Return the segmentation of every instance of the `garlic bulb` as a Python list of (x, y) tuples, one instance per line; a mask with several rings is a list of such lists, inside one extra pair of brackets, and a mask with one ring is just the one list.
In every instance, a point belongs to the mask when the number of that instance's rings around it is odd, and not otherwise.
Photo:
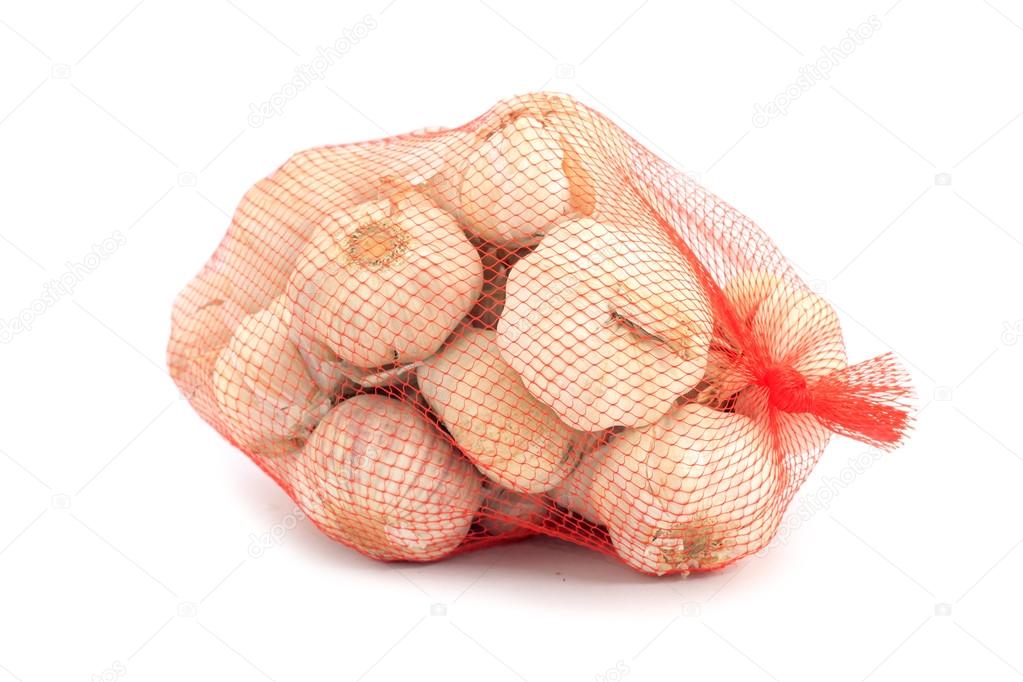
[(769, 398), (767, 390), (759, 386), (751, 386), (736, 396), (733, 407), (735, 413), (744, 415), (769, 425), (774, 439), (772, 443), (781, 461), (791, 462), (794, 467), (802, 467), (806, 456), (815, 457), (822, 453), (833, 433), (827, 428), (812, 414), (777, 411), (770, 415), (770, 422), (766, 421), (769, 414), (768, 402)]
[(758, 551), (771, 539), (782, 510), (776, 508), (780, 476), (762, 427), (744, 415), (719, 412), (698, 403), (679, 407), (651, 426), (626, 431), (608, 445), (597, 480), (605, 494), (592, 497), (599, 517), (606, 522), (615, 550), (628, 564), (641, 571), (656, 574), (718, 567), (740, 556)]
[(410, 190), (388, 200), (367, 203), (335, 216), (333, 224), (316, 232), (301, 257), (287, 289), (298, 332), (320, 340), (344, 361), (361, 368), (401, 365), (424, 359), (437, 350), (476, 302), (482, 286), (482, 266), (478, 254), (451, 215), (441, 210), (420, 193)]
[[(296, 197), (314, 190), (304, 189), (299, 178), (284, 175), (280, 171), (258, 182), (245, 193), (232, 217), (231, 224), (211, 266), (233, 283), (236, 300), (250, 313), (266, 308), (283, 292), (293, 269), (315, 226), (308, 218), (311, 213)], [(317, 183), (317, 189), (322, 189), (322, 183)]]
[(331, 410), (310, 437), (300, 455), (294, 492), (301, 507), (327, 535), (379, 560), (431, 561), (446, 556), (464, 540), (483, 498), (482, 480), (470, 463), (458, 455), (440, 433), (417, 409), (396, 400), (376, 395), (360, 395), (344, 401)]
[(517, 262), (509, 275), (504, 313), (497, 327), (497, 342), (507, 362), (520, 374), (528, 391), (553, 408), (568, 426), (592, 432), (618, 425), (635, 426), (654, 422), (671, 408), (676, 398), (698, 385), (705, 369), (712, 328), (712, 317), (706, 295), (690, 264), (658, 230), (630, 230), (584, 219), (563, 223), (551, 231), (534, 251)]
[(749, 326), (761, 303), (777, 289), (783, 285), (782, 281), (772, 273), (760, 270), (743, 271), (729, 280), (722, 289), (725, 298), (741, 325)]
[(282, 299), (277, 299), (271, 307), (245, 317), (226, 346), (217, 357), (212, 374), (213, 391), (227, 431), (243, 447), (250, 448), (263, 454), (275, 454), (292, 449), (303, 440), (330, 408), (331, 396), (320, 389), (308, 373), (296, 346), (290, 338), (290, 313)]
[(204, 270), (185, 286), (175, 299), (172, 309), (172, 328), (167, 350), (170, 375), (183, 391), (187, 393), (199, 383), (208, 383), (213, 361), (228, 341), (246, 313), (244, 309), (233, 300), (233, 288), (225, 276), (212, 270)]
[(564, 170), (565, 153), (558, 133), (546, 129), (542, 120), (528, 115), (520, 115), (490, 136), (468, 160), (460, 187), (461, 211), (473, 232), (485, 240), (497, 244), (527, 244), (537, 241), (552, 224), (568, 215), (571, 211), (569, 179)]
[[(767, 352), (767, 361), (797, 370), (808, 379), (819, 377), (846, 366), (847, 362), (839, 321), (834, 311), (826, 301), (811, 291), (793, 287), (769, 272), (753, 270), (742, 273), (725, 284), (723, 292), (738, 321), (753, 337), (756, 343)], [(742, 352), (737, 341), (722, 324), (715, 327), (715, 340), (721, 347), (711, 349), (704, 386), (696, 398), (698, 402), (718, 407), (735, 398), (755, 380), (736, 355)]]
[(808, 378), (820, 377), (847, 365), (847, 361), (840, 322), (833, 308), (822, 298), (811, 291), (781, 286), (776, 289), (762, 301), (753, 317), (751, 325), (754, 336), (776, 364), (790, 366)]
[(489, 479), (510, 489), (525, 493), (541, 493), (558, 483), (574, 466), (579, 455), (576, 445), (580, 435), (563, 423), (552, 409), (535, 398), (523, 385), (519, 377), (504, 360), (495, 342), (496, 332), (464, 326), (452, 342), (438, 354), (422, 362), (417, 369), (418, 384), (423, 395), (451, 433), (458, 446)]
[(484, 498), (477, 519), (481, 527), (491, 535), (504, 535), (517, 532), (521, 533), (528, 530), (525, 526), (535, 526), (541, 523), (546, 513), (547, 508), (542, 496), (519, 493), (486, 481), (484, 485)]
[[(424, 184), (444, 165), (444, 159), (433, 145), (411, 140), (391, 144), (386, 155), (373, 145), (347, 145), (311, 149), (294, 154), (280, 168), (247, 191), (234, 214), (227, 236), (221, 246), (214, 266), (238, 286), (237, 299), (249, 313), (267, 307), (273, 299), (283, 293), (305, 247), (319, 225), (332, 215), (349, 210), (362, 203), (380, 197), (381, 186), (391, 183)], [(468, 132), (448, 131), (443, 136), (449, 145), (462, 138), (464, 146), (471, 137)]]

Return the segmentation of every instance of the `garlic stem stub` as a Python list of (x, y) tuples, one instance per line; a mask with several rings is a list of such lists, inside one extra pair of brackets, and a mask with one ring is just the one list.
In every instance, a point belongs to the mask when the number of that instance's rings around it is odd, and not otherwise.
[(685, 257), (654, 228), (633, 229), (582, 219), (564, 222), (553, 229), (533, 251), (514, 265), (508, 279), (505, 309), (497, 327), (497, 343), (510, 366), (520, 374), (527, 389), (556, 412), (566, 424), (578, 430), (595, 431), (617, 426), (632, 427), (652, 423), (668, 411), (676, 399), (698, 385), (706, 367), (713, 322), (705, 290)]
[(523, 385), (517, 374), (505, 361), (496, 343), (496, 332), (464, 326), (456, 338), (438, 354), (424, 361), (417, 369), (418, 384), (423, 395), (450, 432), (458, 446), (488, 478), (501, 485), (521, 493), (541, 493), (559, 483), (574, 467), (580, 453), (576, 446), (582, 435), (562, 422), (552, 409), (535, 398)]
[(460, 209), (471, 231), (488, 242), (501, 245), (523, 245), (537, 242), (550, 226), (572, 212), (570, 182), (564, 167), (565, 153), (559, 133), (547, 128), (542, 120), (528, 115), (520, 115), (492, 134), (467, 161), (460, 187)]
[(330, 408), (331, 396), (320, 389), (308, 372), (297, 347), (291, 339), (290, 326), (291, 317), (285, 302), (280, 297), (269, 308), (246, 316), (216, 360), (212, 375), (213, 391), (228, 432), (242, 446), (267, 455), (289, 452), (304, 439)]
[(367, 203), (333, 217), (332, 222), (316, 232), (303, 253), (289, 283), (287, 293), (299, 333), (320, 340), (343, 361), (367, 370), (417, 362), (436, 352), (477, 301), (484, 279), (479, 255), (452, 216), (434, 205), (426, 196), (414, 190), (383, 200)]
[(607, 446), (592, 496), (599, 516), (606, 522), (615, 550), (629, 565), (641, 571), (654, 574), (718, 568), (739, 557), (761, 550), (773, 535), (782, 512), (776, 505), (779, 492), (779, 473), (762, 427), (748, 416), (721, 412), (693, 402), (679, 407), (651, 426), (625, 431)]
[(312, 434), (301, 452), (293, 491), (302, 510), (330, 537), (349, 545), (371, 557), (383, 560), (434, 561), (451, 553), (466, 536), (483, 499), (482, 479), (469, 462), (457, 454), (440, 431), (413, 407), (392, 398), (367, 394), (348, 399), (333, 408)]

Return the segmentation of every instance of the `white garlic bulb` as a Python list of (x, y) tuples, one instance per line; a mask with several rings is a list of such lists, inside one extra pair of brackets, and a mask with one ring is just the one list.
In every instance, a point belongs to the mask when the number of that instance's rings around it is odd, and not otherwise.
[(233, 287), (223, 274), (207, 269), (193, 278), (177, 296), (172, 307), (172, 328), (167, 350), (170, 375), (184, 392), (200, 383), (208, 383), (213, 362), (220, 351), (227, 343), (246, 312), (233, 298)]
[[(375, 145), (340, 145), (304, 150), (293, 155), (278, 169), (246, 192), (233, 216), (230, 229), (218, 252), (214, 267), (226, 274), (237, 287), (237, 299), (249, 313), (267, 307), (273, 299), (283, 293), (304, 249), (317, 228), (333, 215), (350, 210), (362, 203), (379, 198), (382, 185), (400, 183), (421, 184), (438, 172), (444, 161), (433, 146), (410, 140), (391, 145), (386, 155)], [(470, 133), (451, 131), (443, 135), (450, 145), (458, 138), (470, 139)]]
[(287, 290), (298, 333), (320, 340), (344, 361), (362, 369), (406, 364), (421, 360), (435, 352), (473, 306), (482, 288), (482, 266), (477, 252), (453, 218), (419, 193), (411, 190), (391, 199), (365, 204), (336, 216), (333, 224), (316, 232), (298, 263)]
[[(822, 298), (811, 291), (794, 287), (773, 274), (765, 271), (753, 270), (741, 273), (726, 283), (722, 291), (738, 322), (767, 354), (767, 361), (780, 366), (793, 368), (810, 381), (846, 366), (847, 362), (839, 320), (831, 306)], [(733, 398), (738, 399), (756, 379), (743, 364), (738, 342), (723, 324), (715, 327), (715, 340), (719, 346), (711, 350), (704, 385), (695, 400), (716, 407)], [(749, 406), (752, 400), (746, 399), (744, 403)]]
[(704, 373), (712, 329), (712, 315), (704, 289), (685, 257), (657, 229), (633, 230), (585, 219), (561, 223), (529, 254), (514, 264), (508, 279), (505, 309), (497, 327), (497, 342), (507, 362), (520, 374), (527, 389), (543, 402), (553, 408), (568, 426), (592, 432), (618, 425), (633, 426), (652, 423), (669, 410), (676, 399), (698, 385)]
[(652, 574), (720, 567), (737, 557), (760, 550), (772, 538), (782, 511), (776, 507), (780, 477), (764, 430), (753, 420), (742, 415), (720, 412), (699, 404), (686, 404), (676, 409), (651, 426), (626, 431), (609, 444), (601, 462), (598, 482), (605, 494), (592, 497), (600, 519), (606, 523), (616, 552), (633, 568)]
[(751, 324), (753, 333), (762, 347), (767, 350), (772, 361), (777, 364), (791, 367), (809, 379), (826, 375), (847, 365), (847, 360), (840, 322), (833, 308), (822, 298), (811, 291), (779, 286), (759, 304)]
[(721, 290), (728, 304), (731, 308), (740, 324), (748, 327), (752, 322), (753, 317), (762, 302), (783, 284), (779, 277), (767, 271), (759, 270), (751, 270), (741, 272), (726, 282)]
[(380, 560), (430, 561), (446, 556), (464, 540), (483, 498), (482, 479), (469, 462), (457, 454), (438, 429), (411, 405), (378, 395), (360, 395), (343, 401), (330, 412), (309, 438), (300, 455), (294, 491), (301, 508), (329, 536)]
[(463, 326), (456, 338), (438, 354), (422, 362), (417, 369), (418, 384), (423, 395), (451, 433), (458, 446), (488, 478), (510, 489), (525, 493), (541, 493), (556, 485), (575, 466), (579, 453), (576, 445), (581, 435), (563, 423), (552, 409), (535, 398), (523, 385), (519, 377), (504, 360), (495, 342), (496, 332)]
[(271, 307), (244, 317), (226, 346), (217, 357), (212, 374), (212, 387), (226, 430), (242, 446), (268, 455), (288, 451), (303, 440), (330, 408), (331, 396), (320, 389), (308, 373), (296, 346), (290, 338), (290, 314), (283, 300), (278, 298)]
[(485, 240), (497, 244), (527, 244), (537, 241), (550, 226), (571, 213), (569, 180), (564, 169), (565, 152), (559, 134), (545, 128), (543, 121), (532, 116), (522, 115), (515, 118), (503, 128), (493, 133), (467, 161), (460, 187), (460, 208), (472, 231)]

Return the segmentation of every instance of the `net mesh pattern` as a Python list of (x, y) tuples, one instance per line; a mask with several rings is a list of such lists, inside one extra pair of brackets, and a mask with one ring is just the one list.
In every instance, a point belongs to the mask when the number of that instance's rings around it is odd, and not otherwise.
[(787, 506), (835, 432), (884, 448), (896, 447), (909, 425), (909, 380), (889, 354), (850, 366), (835, 310), (802, 282), (769, 239), (754, 223), (636, 142), (605, 117), (562, 94), (538, 93), (508, 99), (460, 128), (426, 130), (372, 142), (322, 147), (297, 153), (243, 196), (222, 243), (174, 303), (168, 361), (172, 377), (200, 415), (277, 481), (325, 535), (379, 560), (428, 561), (538, 533), (561, 538), (612, 555), (645, 574), (715, 570), (767, 546)]

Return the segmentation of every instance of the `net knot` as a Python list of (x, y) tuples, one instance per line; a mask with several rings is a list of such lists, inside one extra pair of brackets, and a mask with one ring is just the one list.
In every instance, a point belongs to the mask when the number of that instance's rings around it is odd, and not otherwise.
[(797, 413), (811, 411), (812, 397), (807, 385), (806, 379), (802, 373), (790, 366), (776, 366), (768, 367), (763, 375), (760, 382), (768, 391), (770, 405), (784, 412)]

